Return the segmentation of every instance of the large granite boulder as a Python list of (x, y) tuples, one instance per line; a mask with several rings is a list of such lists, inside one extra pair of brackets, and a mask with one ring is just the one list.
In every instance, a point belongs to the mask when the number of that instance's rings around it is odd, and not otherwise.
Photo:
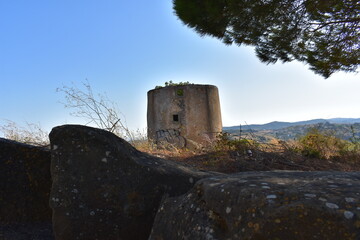
[(196, 171), (182, 165), (177, 164), (139, 152), (124, 140), (107, 131), (78, 125), (66, 125), (53, 128), (50, 135), (52, 154), (51, 171), (53, 182), (50, 199), (50, 204), (53, 210), (53, 223), (55, 238), (63, 240), (86, 239), (96, 239), (103, 240), (122, 239), (135, 240), (148, 238), (159, 205), (164, 195), (173, 196), (178, 196), (185, 193), (192, 188), (196, 181), (205, 177), (213, 176), (214, 174)]
[(360, 239), (360, 173), (320, 172), (252, 172), (204, 179), (197, 182), (193, 189), (183, 196), (166, 198), (160, 205), (149, 240), (169, 239), (178, 240), (244, 239), (250, 240), (313, 240), (317, 239), (334, 240)]
[(47, 221), (45, 222), (38, 222), (22, 223), (0, 224), (0, 239), (3, 240), (54, 240), (54, 236), (52, 230), (52, 225), (51, 221)]
[(49, 197), (51, 185), (50, 166), (50, 152), (47, 148), (38, 147), (0, 138), (0, 225), (13, 224), (41, 222), (50, 222), (52, 210), (49, 206)]

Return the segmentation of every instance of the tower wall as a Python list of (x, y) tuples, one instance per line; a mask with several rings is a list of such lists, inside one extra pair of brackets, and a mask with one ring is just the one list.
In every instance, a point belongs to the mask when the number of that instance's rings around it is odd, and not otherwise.
[(217, 134), (222, 131), (222, 125), (219, 96), (217, 87), (210, 85), (199, 85), (192, 84), (181, 86), (170, 86), (148, 91), (148, 110), (147, 114), (148, 130), (148, 138), (156, 142), (168, 142), (181, 147), (190, 147), (195, 144), (205, 145), (215, 139)]

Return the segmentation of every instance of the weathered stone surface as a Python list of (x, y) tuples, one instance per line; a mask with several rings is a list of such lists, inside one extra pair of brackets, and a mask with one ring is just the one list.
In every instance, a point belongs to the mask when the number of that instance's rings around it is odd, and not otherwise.
[(360, 173), (320, 172), (253, 172), (217, 177), (212, 177), (198, 181), (192, 190), (182, 196), (164, 199), (157, 214), (149, 240), (168, 239), (190, 240), (213, 239), (220, 239), (283, 240), (305, 240), (320, 239), (333, 240), (360, 239)]
[(155, 89), (148, 91), (148, 105), (147, 116), (148, 138), (152, 140), (159, 145), (164, 145), (171, 144), (181, 148), (185, 147), (190, 149), (194, 149), (198, 147), (197, 145), (208, 145), (216, 139), (218, 135), (222, 130), (222, 124), (219, 95), (217, 87), (211, 85), (189, 84), (188, 85), (170, 86)]
[(51, 186), (50, 167), (50, 151), (44, 148), (32, 146), (1, 138), (0, 139), (0, 224), (24, 223), (29, 222), (51, 222), (51, 210), (49, 206), (49, 195)]
[(56, 239), (66, 240), (81, 239), (97, 239), (101, 240), (122, 239), (147, 239), (150, 233), (154, 218), (163, 195), (175, 196), (183, 194), (189, 190), (200, 179), (214, 174), (201, 172), (139, 152), (128, 143), (109, 132), (79, 125), (64, 125), (53, 129), (50, 134), (52, 153), (51, 171), (53, 182), (50, 199), (50, 204), (53, 210), (53, 220), (54, 232)]
[(54, 240), (54, 237), (52, 231), (52, 225), (50, 221), (46, 222), (23, 223), (9, 224), (0, 224), (0, 239), (3, 240)]

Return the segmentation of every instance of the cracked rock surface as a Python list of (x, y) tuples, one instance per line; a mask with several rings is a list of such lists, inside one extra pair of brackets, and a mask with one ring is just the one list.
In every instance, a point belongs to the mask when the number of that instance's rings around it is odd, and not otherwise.
[(55, 238), (63, 240), (86, 239), (110, 239), (148, 239), (159, 204), (164, 196), (178, 196), (188, 192), (199, 179), (220, 174), (197, 171), (179, 164), (173, 163), (138, 151), (124, 140), (107, 131), (78, 125), (65, 125), (53, 128), (50, 135), (52, 157), (51, 168), (51, 173), (53, 181), (50, 197), (50, 205), (53, 211), (53, 225)]
[(208, 239), (244, 239), (261, 240), (274, 239), (283, 240), (322, 239), (333, 240), (360, 239), (360, 173), (330, 172), (245, 172), (231, 175), (212, 177), (198, 181), (194, 187), (186, 194), (176, 197), (169, 197), (163, 200), (159, 208), (151, 234), (150, 239)]
[(47, 149), (0, 138), (0, 187), (1, 191), (0, 196), (0, 223), (48, 221), (51, 220), (51, 210), (48, 205), (48, 200), (51, 186), (50, 167), (50, 151)]
[(50, 151), (46, 148), (29, 145), (6, 139), (0, 137), (0, 240), (19, 240), (30, 239), (49, 240), (54, 238), (52, 233), (51, 218), (51, 209), (49, 206), (49, 196), (51, 187), (50, 166)]

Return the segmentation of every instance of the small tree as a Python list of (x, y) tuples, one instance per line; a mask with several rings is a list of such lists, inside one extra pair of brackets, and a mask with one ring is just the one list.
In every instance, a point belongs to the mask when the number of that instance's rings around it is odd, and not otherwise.
[[(87, 121), (86, 125), (92, 124), (99, 128), (109, 131), (121, 137), (126, 138), (131, 141), (133, 138), (131, 131), (127, 127), (125, 118), (118, 109), (117, 104), (109, 100), (106, 94), (94, 94), (94, 93), (88, 81), (84, 82), (86, 83), (82, 83), (84, 89), (81, 89), (74, 85), (71, 87), (65, 85), (60, 88), (57, 88), (57, 92), (62, 92), (65, 96), (66, 102), (62, 104), (67, 108), (75, 109), (71, 114), (71, 115), (85, 119)], [(119, 117), (122, 116), (122, 119)]]

